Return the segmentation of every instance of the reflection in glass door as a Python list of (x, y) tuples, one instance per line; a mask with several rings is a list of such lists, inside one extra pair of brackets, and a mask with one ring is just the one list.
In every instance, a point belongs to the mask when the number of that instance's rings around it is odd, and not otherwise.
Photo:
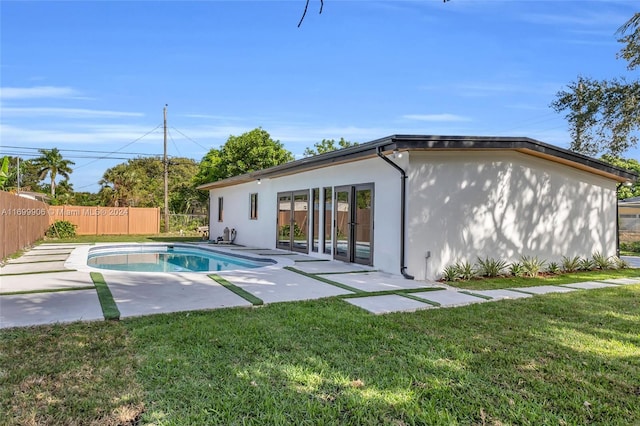
[(347, 187), (337, 187), (335, 190), (335, 206), (334, 255), (335, 259), (347, 262), (351, 261), (349, 254), (350, 250), (351, 235), (351, 216), (350, 212), (351, 196), (351, 186)]
[(285, 194), (278, 194), (278, 218), (277, 216), (278, 229), (277, 248), (288, 250), (290, 250), (291, 244), (291, 231), (290, 233), (292, 218), (291, 210), (292, 200), (292, 196), (290, 192)]
[(373, 225), (372, 221), (373, 215), (373, 204), (372, 206), (373, 190), (371, 186), (355, 186), (355, 196), (353, 200), (354, 232), (353, 262), (370, 265), (372, 264), (372, 237)]
[(277, 221), (278, 231), (277, 248), (308, 253), (309, 227), (309, 195), (308, 191), (285, 192), (278, 194), (278, 216)]
[(335, 188), (335, 206), (334, 214), (336, 220), (334, 234), (334, 259), (369, 265), (373, 265), (373, 184), (363, 184), (339, 187)]
[(308, 253), (308, 247), (309, 235), (308, 231), (309, 227), (309, 193), (305, 191), (303, 192), (294, 192), (293, 195), (294, 204), (293, 227), (293, 245), (291, 250)]

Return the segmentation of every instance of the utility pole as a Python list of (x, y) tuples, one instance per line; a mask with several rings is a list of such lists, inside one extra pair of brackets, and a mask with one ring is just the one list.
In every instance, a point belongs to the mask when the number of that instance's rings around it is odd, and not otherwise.
[(164, 222), (165, 224), (164, 229), (165, 233), (169, 233), (169, 222), (168, 199), (168, 169), (167, 146), (167, 109), (168, 105), (166, 103), (163, 111), (164, 121), (164, 154), (163, 158), (164, 170)]

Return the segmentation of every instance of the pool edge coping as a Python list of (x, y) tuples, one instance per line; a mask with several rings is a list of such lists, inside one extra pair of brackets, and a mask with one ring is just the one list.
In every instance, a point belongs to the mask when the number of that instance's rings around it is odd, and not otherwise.
[[(256, 268), (250, 268), (254, 271), (260, 271), (272, 269), (282, 269), (286, 266), (292, 266), (296, 263), (292, 259), (281, 258), (277, 256), (272, 257), (266, 256), (255, 257), (247, 255), (239, 255), (233, 251), (230, 247), (223, 246), (211, 247), (201, 245), (185, 243), (159, 243), (155, 242), (149, 243), (131, 242), (133, 243), (99, 243), (89, 246), (81, 246), (72, 250), (64, 264), (64, 268), (74, 269), (81, 272), (120, 273), (145, 274), (192, 274), (205, 275), (222, 271), (207, 271), (197, 272), (191, 271), (169, 272), (122, 271), (114, 270), (108, 270), (92, 267), (87, 264), (88, 257), (90, 251), (111, 248), (138, 246), (142, 247), (147, 246), (175, 246), (198, 249), (256, 261), (264, 262), (271, 259), (272, 263), (267, 265)], [(249, 269), (243, 268), (229, 270), (223, 272), (243, 271)]]

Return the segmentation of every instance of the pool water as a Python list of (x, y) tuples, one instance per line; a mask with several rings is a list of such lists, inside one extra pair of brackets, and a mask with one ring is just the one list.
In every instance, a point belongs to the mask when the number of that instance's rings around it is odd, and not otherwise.
[(170, 245), (146, 247), (136, 246), (123, 246), (94, 249), (90, 251), (87, 262), (89, 266), (102, 269), (135, 272), (210, 272), (240, 269), (249, 269), (267, 266), (275, 262), (270, 259), (257, 259), (193, 247), (176, 246)]

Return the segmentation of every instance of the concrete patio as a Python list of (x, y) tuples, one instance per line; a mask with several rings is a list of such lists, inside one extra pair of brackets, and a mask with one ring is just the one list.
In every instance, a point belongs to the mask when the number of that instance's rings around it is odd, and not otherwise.
[[(91, 268), (86, 263), (89, 245), (55, 244), (42, 244), (0, 267), (0, 328), (4, 328), (77, 321), (100, 320), (104, 318), (90, 272), (101, 272), (113, 296), (122, 318), (162, 313), (235, 307), (251, 307), (252, 303), (209, 277), (207, 273), (166, 273), (124, 272)], [(540, 286), (512, 289), (472, 291), (450, 287), (442, 283), (408, 280), (400, 276), (376, 271), (364, 266), (317, 259), (312, 257), (274, 249), (246, 248), (226, 246), (215, 249), (260, 258), (269, 257), (277, 260), (277, 265), (253, 269), (226, 271), (215, 273), (235, 286), (262, 300), (265, 304), (306, 300), (345, 295), (344, 301), (375, 314), (459, 306), (490, 301), (531, 297), (536, 295), (577, 291), (640, 283), (640, 277), (586, 282), (556, 286)]]

